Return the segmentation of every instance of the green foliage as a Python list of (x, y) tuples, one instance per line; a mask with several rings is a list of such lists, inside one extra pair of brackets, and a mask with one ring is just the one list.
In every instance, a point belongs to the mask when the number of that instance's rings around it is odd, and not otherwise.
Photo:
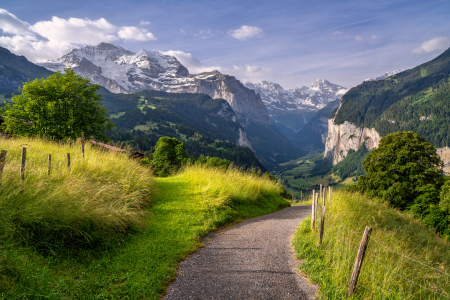
[[(318, 244), (318, 224), (311, 230), (311, 217), (306, 218), (300, 223), (293, 240), (293, 244), (298, 258), (303, 260), (300, 268), (302, 272), (307, 274), (310, 281), (318, 284), (320, 290), (318, 299), (345, 299), (351, 274), (363, 232), (366, 226), (370, 226), (372, 230), (358, 282), (356, 293), (351, 299), (438, 299), (440, 295), (429, 292), (434, 291), (447, 295), (450, 291), (447, 274), (450, 270), (450, 244), (447, 239), (442, 239), (412, 216), (400, 212), (378, 199), (371, 198), (366, 194), (350, 193), (347, 188), (333, 193), (333, 201), (326, 206), (325, 229), (322, 245)], [(440, 270), (426, 268), (415, 260)], [(418, 283), (411, 285), (411, 281)]]
[(330, 117), (335, 114), (335, 124), (341, 124), (347, 121), (361, 127), (374, 128), (383, 136), (393, 132), (402, 131), (416, 131), (436, 147), (444, 147), (450, 145), (450, 48), (433, 60), (409, 70), (400, 73), (385, 80), (365, 82), (349, 91), (342, 97), (341, 106), (338, 112), (334, 112)]
[(365, 149), (365, 144), (364, 142), (356, 152), (352, 149), (349, 150), (346, 157), (332, 168), (332, 172), (337, 174), (340, 178), (341, 181), (345, 180), (346, 178), (355, 176), (366, 175), (365, 170), (364, 172), (363, 162), (367, 156), (369, 152)]
[(321, 158), (317, 160), (314, 160), (313, 158), (314, 163), (314, 167), (313, 168), (310, 172), (311, 176), (319, 176), (324, 175), (330, 172), (333, 166), (332, 163), (332, 157), (326, 158), (323, 157), (323, 154), (320, 155)]
[(161, 137), (157, 142), (154, 154), (153, 153), (152, 167), (154, 171), (157, 176), (164, 177), (175, 173), (186, 163), (188, 156), (185, 150), (184, 144), (180, 141), (175, 138), (165, 137)]
[(199, 158), (191, 157), (187, 160), (188, 163), (196, 165), (199, 165), (211, 168), (219, 168), (228, 169), (232, 163), (228, 160), (219, 158), (220, 157), (213, 157), (200, 155), (200, 157)]
[(438, 192), (443, 183), (443, 178), (442, 163), (433, 145), (425, 140), (416, 133), (411, 132), (399, 132), (390, 134), (380, 140), (379, 147), (375, 149), (369, 154), (364, 162), (364, 166), (367, 176), (361, 176), (358, 184), (363, 190), (367, 190), (398, 208), (403, 210), (411, 207), (415, 205), (420, 206), (439, 203)]
[(3, 127), (8, 132), (17, 136), (45, 136), (56, 140), (75, 139), (84, 132), (86, 138), (93, 138), (106, 141), (105, 129), (111, 129), (114, 125), (109, 120), (106, 109), (101, 106), (101, 97), (97, 92), (100, 86), (90, 84), (89, 80), (77, 75), (70, 69), (65, 69), (64, 75), (58, 72), (45, 79), (37, 79), (25, 83), (21, 89), (21, 94), (12, 98), (13, 103), (7, 105), (4, 109), (4, 122)]
[(445, 183), (441, 188), (440, 197), (440, 209), (448, 214), (450, 214), (450, 182), (449, 178), (445, 178), (447, 179)]

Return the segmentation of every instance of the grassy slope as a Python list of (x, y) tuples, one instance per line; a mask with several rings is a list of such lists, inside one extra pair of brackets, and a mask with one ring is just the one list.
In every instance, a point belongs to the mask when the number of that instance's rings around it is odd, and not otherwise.
[[(356, 299), (402, 299), (439, 299), (423, 289), (419, 288), (400, 276), (400, 275), (424, 285), (431, 290), (437, 290), (445, 295), (450, 295), (450, 276), (446, 276), (439, 272), (450, 273), (450, 243), (438, 237), (430, 230), (411, 217), (366, 197), (358, 194), (349, 194), (341, 190), (333, 194), (333, 204), (327, 206), (327, 211), (323, 246), (318, 247), (317, 225), (314, 233), (311, 232), (310, 217), (306, 219), (300, 224), (293, 241), (298, 257), (307, 261), (301, 265), (301, 270), (306, 273), (313, 282), (320, 283), (321, 299), (341, 299), (345, 298), (351, 272), (365, 225), (373, 228), (359, 280), (362, 284), (357, 290)], [(438, 269), (438, 271), (424, 267), (386, 249), (380, 243), (397, 252)]]
[(146, 216), (147, 229), (143, 231), (135, 231), (122, 238), (114, 245), (100, 251), (84, 252), (80, 250), (79, 255), (48, 256), (38, 252), (32, 244), (26, 245), (15, 239), (3, 237), (0, 249), (0, 299), (42, 299), (64, 299), (68, 298), (85, 299), (158, 299), (165, 293), (165, 288), (174, 278), (177, 265), (180, 260), (197, 249), (201, 245), (199, 237), (221, 225), (230, 224), (244, 218), (270, 213), (288, 205), (288, 203), (279, 197), (280, 186), (260, 178), (253, 177), (234, 170), (227, 172), (193, 167), (174, 177), (156, 179), (159, 192), (153, 194), (152, 206)]

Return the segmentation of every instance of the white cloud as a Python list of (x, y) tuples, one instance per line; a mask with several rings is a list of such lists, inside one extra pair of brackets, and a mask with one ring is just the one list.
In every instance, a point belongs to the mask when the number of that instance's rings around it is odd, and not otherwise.
[(19, 19), (14, 15), (3, 9), (0, 9), (0, 28), (5, 35), (0, 36), (0, 45), (8, 49), (12, 52), (18, 55), (25, 55), (30, 61), (37, 62), (57, 58), (68, 52), (72, 49), (85, 45), (96, 45), (102, 42), (110, 42), (122, 39), (128, 41), (148, 41), (158, 39), (151, 33), (144, 29), (130, 26), (118, 27), (110, 23), (106, 19), (102, 18), (96, 20), (73, 18), (65, 19), (54, 16), (50, 21), (40, 21), (31, 25)]
[(152, 23), (148, 21), (141, 20), (140, 23), (140, 25), (149, 25)]
[(254, 65), (233, 65), (233, 70), (227, 70), (240, 79), (244, 82), (251, 82), (256, 83), (271, 77), (273, 75), (271, 69), (258, 66)]
[(153, 40), (157, 40), (157, 39), (150, 31), (149, 33), (146, 29), (142, 29), (135, 27), (129, 26), (125, 26), (121, 28), (122, 29), (118, 32), (118, 36), (123, 39), (127, 40), (148, 41)]
[(31, 34), (28, 28), (29, 24), (20, 20), (14, 15), (3, 9), (0, 9), (0, 30), (1, 28), (4, 33), (12, 34), (27, 35)]
[(335, 40), (339, 40), (351, 38), (351, 36), (350, 35), (346, 35), (341, 31), (336, 31), (332, 33), (332, 38)]
[(250, 39), (255, 37), (260, 38), (264, 36), (264, 32), (261, 28), (254, 26), (249, 26), (245, 25), (240, 28), (235, 30), (230, 30), (229, 33), (233, 38), (243, 41)]
[(378, 36), (376, 35), (372, 35), (370, 39), (371, 44), (372, 43), (376, 43), (378, 39)]
[(365, 38), (357, 35), (355, 37), (355, 41), (360, 42), (362, 42), (364, 39)]
[(423, 43), (418, 47), (412, 50), (413, 53), (421, 54), (430, 52), (439, 51), (443, 51), (450, 47), (450, 38), (439, 36), (441, 37), (436, 37), (429, 40)]
[(110, 42), (118, 39), (115, 34), (117, 30), (115, 26), (110, 23), (103, 18), (96, 20), (73, 18), (69, 18), (68, 20), (56, 17), (52, 17), (52, 21), (40, 21), (30, 27), (30, 30), (46, 38), (51, 42), (67, 44), (96, 44), (102, 42)]
[(216, 70), (220, 71), (223, 69), (222, 68), (215, 66), (211, 66), (209, 67), (205, 66), (196, 58), (190, 53), (182, 52), (184, 51), (174, 50), (168, 50), (170, 51), (162, 52), (163, 54), (172, 56), (176, 57), (179, 62), (188, 69), (188, 71), (192, 74)]

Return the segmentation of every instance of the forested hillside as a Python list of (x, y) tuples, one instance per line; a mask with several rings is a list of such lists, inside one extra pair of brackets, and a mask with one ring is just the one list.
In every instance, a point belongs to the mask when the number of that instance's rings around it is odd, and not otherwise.
[(112, 94), (107, 91), (103, 91), (104, 104), (108, 109), (112, 118), (112, 122), (116, 124), (116, 128), (106, 134), (115, 142), (123, 142), (143, 151), (153, 151), (159, 137), (164, 136), (174, 137), (183, 141), (187, 152), (191, 156), (197, 157), (201, 155), (218, 157), (230, 160), (239, 167), (248, 168), (256, 167), (266, 172), (266, 169), (258, 159), (250, 148), (236, 145), (239, 138), (239, 132), (244, 130), (234, 119), (234, 113), (225, 100), (215, 99), (203, 94), (178, 94), (155, 91), (143, 91), (130, 94)]
[(297, 132), (292, 140), (293, 144), (298, 147), (305, 149), (312, 150), (318, 150), (323, 151), (325, 148), (325, 144), (322, 135), (326, 133), (328, 129), (328, 117), (335, 108), (339, 106), (340, 98), (330, 102), (323, 108), (319, 110), (316, 114), (301, 130)]
[(433, 60), (406, 71), (397, 74), (384, 80), (364, 82), (360, 85), (352, 89), (344, 95), (341, 102), (342, 104), (338, 112), (334, 111), (330, 117), (335, 117), (335, 124), (339, 125), (347, 121), (361, 127), (374, 128), (382, 137), (392, 132), (408, 130), (414, 130), (438, 148), (450, 145), (450, 48)]

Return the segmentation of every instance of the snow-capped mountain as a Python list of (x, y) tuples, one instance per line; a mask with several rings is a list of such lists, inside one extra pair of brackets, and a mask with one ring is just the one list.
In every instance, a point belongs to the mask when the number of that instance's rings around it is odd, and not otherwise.
[(399, 69), (397, 70), (389, 71), (380, 76), (376, 77), (375, 79), (371, 78), (369, 78), (363, 81), (374, 81), (383, 80), (387, 78), (397, 74), (405, 70), (406, 69)]
[(279, 84), (265, 81), (255, 84), (247, 82), (245, 86), (256, 91), (260, 95), (263, 102), (267, 108), (273, 121), (277, 122), (295, 131), (299, 130), (304, 125), (313, 117), (316, 112), (326, 106), (329, 102), (341, 98), (348, 90), (341, 86), (331, 83), (324, 79), (319, 78), (309, 86), (304, 86), (300, 88), (290, 89), (285, 90)]
[(101, 85), (114, 93), (130, 93), (142, 90), (155, 90), (173, 93), (204, 93), (215, 99), (220, 98), (227, 101), (236, 114), (238, 121), (246, 131), (246, 135), (257, 155), (264, 163), (268, 164), (287, 159), (298, 154), (298, 150), (282, 135), (275, 129), (268, 112), (260, 96), (246, 87), (234, 77), (215, 71), (196, 74), (189, 74), (188, 70), (173, 56), (168, 55), (156, 50), (151, 51), (143, 50), (135, 53), (109, 43), (102, 43), (96, 46), (87, 46), (80, 49), (75, 49), (58, 59), (44, 63), (39, 64), (51, 71), (62, 71), (66, 68), (71, 68), (78, 74), (85, 77), (89, 76), (91, 82)]

